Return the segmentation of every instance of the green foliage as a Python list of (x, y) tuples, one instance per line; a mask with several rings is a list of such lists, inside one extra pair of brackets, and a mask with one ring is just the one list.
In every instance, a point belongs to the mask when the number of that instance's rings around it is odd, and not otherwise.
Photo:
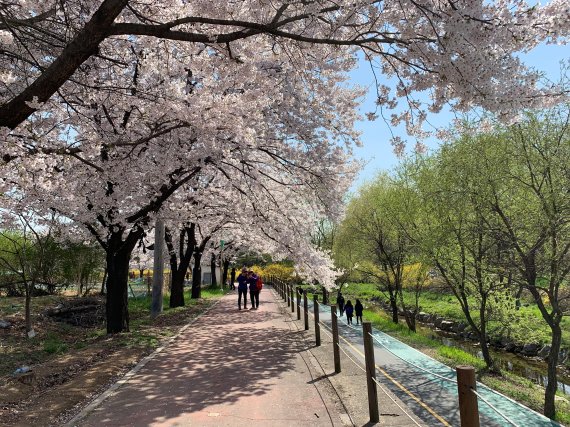
[(478, 370), (481, 370), (485, 368), (485, 364), (484, 361), (469, 353), (463, 350), (457, 348), (444, 346), (440, 346), (437, 350), (437, 354), (449, 365), (453, 366), (464, 365), (469, 365), (474, 367)]
[(63, 342), (59, 336), (53, 333), (49, 333), (43, 343), (43, 350), (50, 354), (58, 354), (66, 352), (69, 346), (64, 342)]
[(16, 230), (6, 230), (0, 233), (0, 285), (7, 289), (9, 294), (15, 296), (24, 294), (24, 278), (37, 287), (41, 286), (42, 290), (53, 294), (57, 288), (77, 285), (81, 286), (82, 291), (86, 291), (89, 286), (100, 283), (100, 276), (105, 262), (104, 253), (99, 246), (92, 244), (75, 243), (63, 240), (59, 241), (51, 234), (33, 234), (28, 231)]

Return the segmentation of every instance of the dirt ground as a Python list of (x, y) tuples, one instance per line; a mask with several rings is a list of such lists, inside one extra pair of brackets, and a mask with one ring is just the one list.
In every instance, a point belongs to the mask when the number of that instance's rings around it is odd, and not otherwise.
[[(131, 312), (131, 328), (133, 332), (107, 336), (100, 325), (83, 327), (57, 321), (46, 315), (47, 310), (62, 305), (64, 298), (47, 298), (43, 300), (35, 299), (33, 319), (34, 329), (38, 335), (32, 339), (25, 338), (22, 304), (16, 298), (9, 301), (3, 297), (0, 306), (0, 319), (10, 323), (10, 327), (0, 329), (0, 426), (58, 426), (71, 418), (87, 403), (107, 388), (165, 340), (173, 335), (190, 320), (214, 304), (212, 299), (193, 301), (192, 305), (167, 311), (152, 322), (148, 318), (148, 312), (138, 312), (135, 307)], [(31, 368), (30, 372), (16, 375), (15, 370), (24, 366)]]

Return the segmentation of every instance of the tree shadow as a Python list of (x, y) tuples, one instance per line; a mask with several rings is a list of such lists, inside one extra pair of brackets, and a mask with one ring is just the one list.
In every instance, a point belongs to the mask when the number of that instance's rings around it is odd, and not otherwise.
[(293, 370), (295, 354), (302, 350), (295, 331), (275, 326), (275, 320), (283, 321), (282, 315), (275, 300), (261, 302), (260, 310), (238, 311), (232, 299), (224, 299), (208, 313), (199, 319), (158, 355), (150, 361), (113, 395), (78, 424), (103, 426), (118, 425), (146, 425), (167, 420), (181, 415), (200, 411), (212, 405), (234, 403), (243, 397), (262, 395), (268, 392), (285, 372)]

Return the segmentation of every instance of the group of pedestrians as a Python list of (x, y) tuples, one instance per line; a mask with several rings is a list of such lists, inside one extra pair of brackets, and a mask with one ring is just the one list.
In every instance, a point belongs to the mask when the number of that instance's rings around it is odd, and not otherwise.
[(243, 308), (247, 310), (247, 294), (249, 289), (249, 291), (251, 306), (250, 310), (256, 310), (259, 306), (259, 294), (263, 285), (261, 277), (255, 274), (252, 270), (248, 270), (244, 267), (237, 278), (238, 286), (238, 309), (242, 310), (242, 295), (243, 297)]
[(339, 292), (337, 298), (337, 303), (339, 308), (339, 312), (341, 317), (346, 313), (347, 319), (347, 324), (353, 324), (353, 315), (357, 316), (356, 317), (356, 325), (362, 324), (363, 306), (358, 298), (356, 301), (354, 307), (352, 303), (349, 299), (345, 304), (345, 300), (341, 292)]

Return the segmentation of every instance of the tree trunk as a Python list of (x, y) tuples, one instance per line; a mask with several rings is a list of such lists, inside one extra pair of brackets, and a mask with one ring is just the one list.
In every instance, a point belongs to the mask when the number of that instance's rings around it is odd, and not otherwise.
[(328, 305), (329, 303), (328, 293), (327, 289), (323, 286), (321, 286), (322, 288), (322, 305)]
[(185, 305), (184, 296), (184, 283), (185, 275), (186, 271), (182, 272), (180, 268), (175, 272), (173, 271), (171, 275), (171, 291), (169, 304), (170, 308), (181, 307)]
[(106, 309), (107, 331), (108, 334), (129, 331), (128, 298), (128, 277), (130, 256), (136, 242), (136, 239), (129, 235), (131, 244), (127, 244), (122, 238), (122, 234), (116, 233), (109, 237), (106, 256), (107, 270), (107, 290)]
[(555, 417), (555, 396), (557, 389), (557, 372), (556, 367), (558, 363), (560, 349), (561, 347), (561, 329), (559, 323), (555, 323), (551, 325), (552, 332), (551, 347), (547, 362), (547, 373), (548, 381), (545, 390), (545, 394), (544, 415), (552, 419)]
[(105, 265), (103, 279), (101, 285), (100, 295), (105, 295), (106, 293), (106, 283), (108, 274), (107, 273), (107, 268)]
[(185, 227), (181, 230), (179, 240), (179, 254), (180, 260), (178, 262), (176, 253), (173, 246), (170, 232), (165, 233), (165, 240), (170, 253), (171, 277), (171, 285), (170, 308), (185, 306), (184, 295), (184, 283), (195, 247), (195, 237), (194, 233), (195, 227), (194, 223), (189, 227)]
[(410, 312), (404, 308), (405, 317), (406, 323), (408, 327), (409, 330), (415, 333), (416, 331), (416, 324), (415, 313)]
[(519, 285), (518, 289), (515, 296), (515, 306), (516, 310), (519, 310), (521, 306), (521, 304), (520, 300), (523, 290), (524, 289), (522, 285)]
[(144, 277), (144, 273), (145, 269), (143, 268), (141, 269), (139, 269), (140, 278), (143, 279)]
[(26, 336), (30, 338), (30, 332), (32, 331), (31, 312), (30, 305), (31, 307), (31, 292), (30, 285), (26, 280), (25, 287), (25, 316)]
[(398, 312), (398, 307), (396, 298), (392, 291), (389, 292), (390, 298), (389, 298), (392, 315), (392, 319), (393, 323), (397, 324), (399, 323)]
[(194, 299), (201, 298), (201, 269), (200, 265), (202, 253), (196, 252), (194, 254), (194, 267), (192, 271), (192, 285), (191, 298)]
[(212, 252), (210, 265), (211, 269), (211, 286), (213, 287), (217, 287), (218, 283), (217, 284), (216, 267), (216, 257), (214, 253), (213, 254)]

